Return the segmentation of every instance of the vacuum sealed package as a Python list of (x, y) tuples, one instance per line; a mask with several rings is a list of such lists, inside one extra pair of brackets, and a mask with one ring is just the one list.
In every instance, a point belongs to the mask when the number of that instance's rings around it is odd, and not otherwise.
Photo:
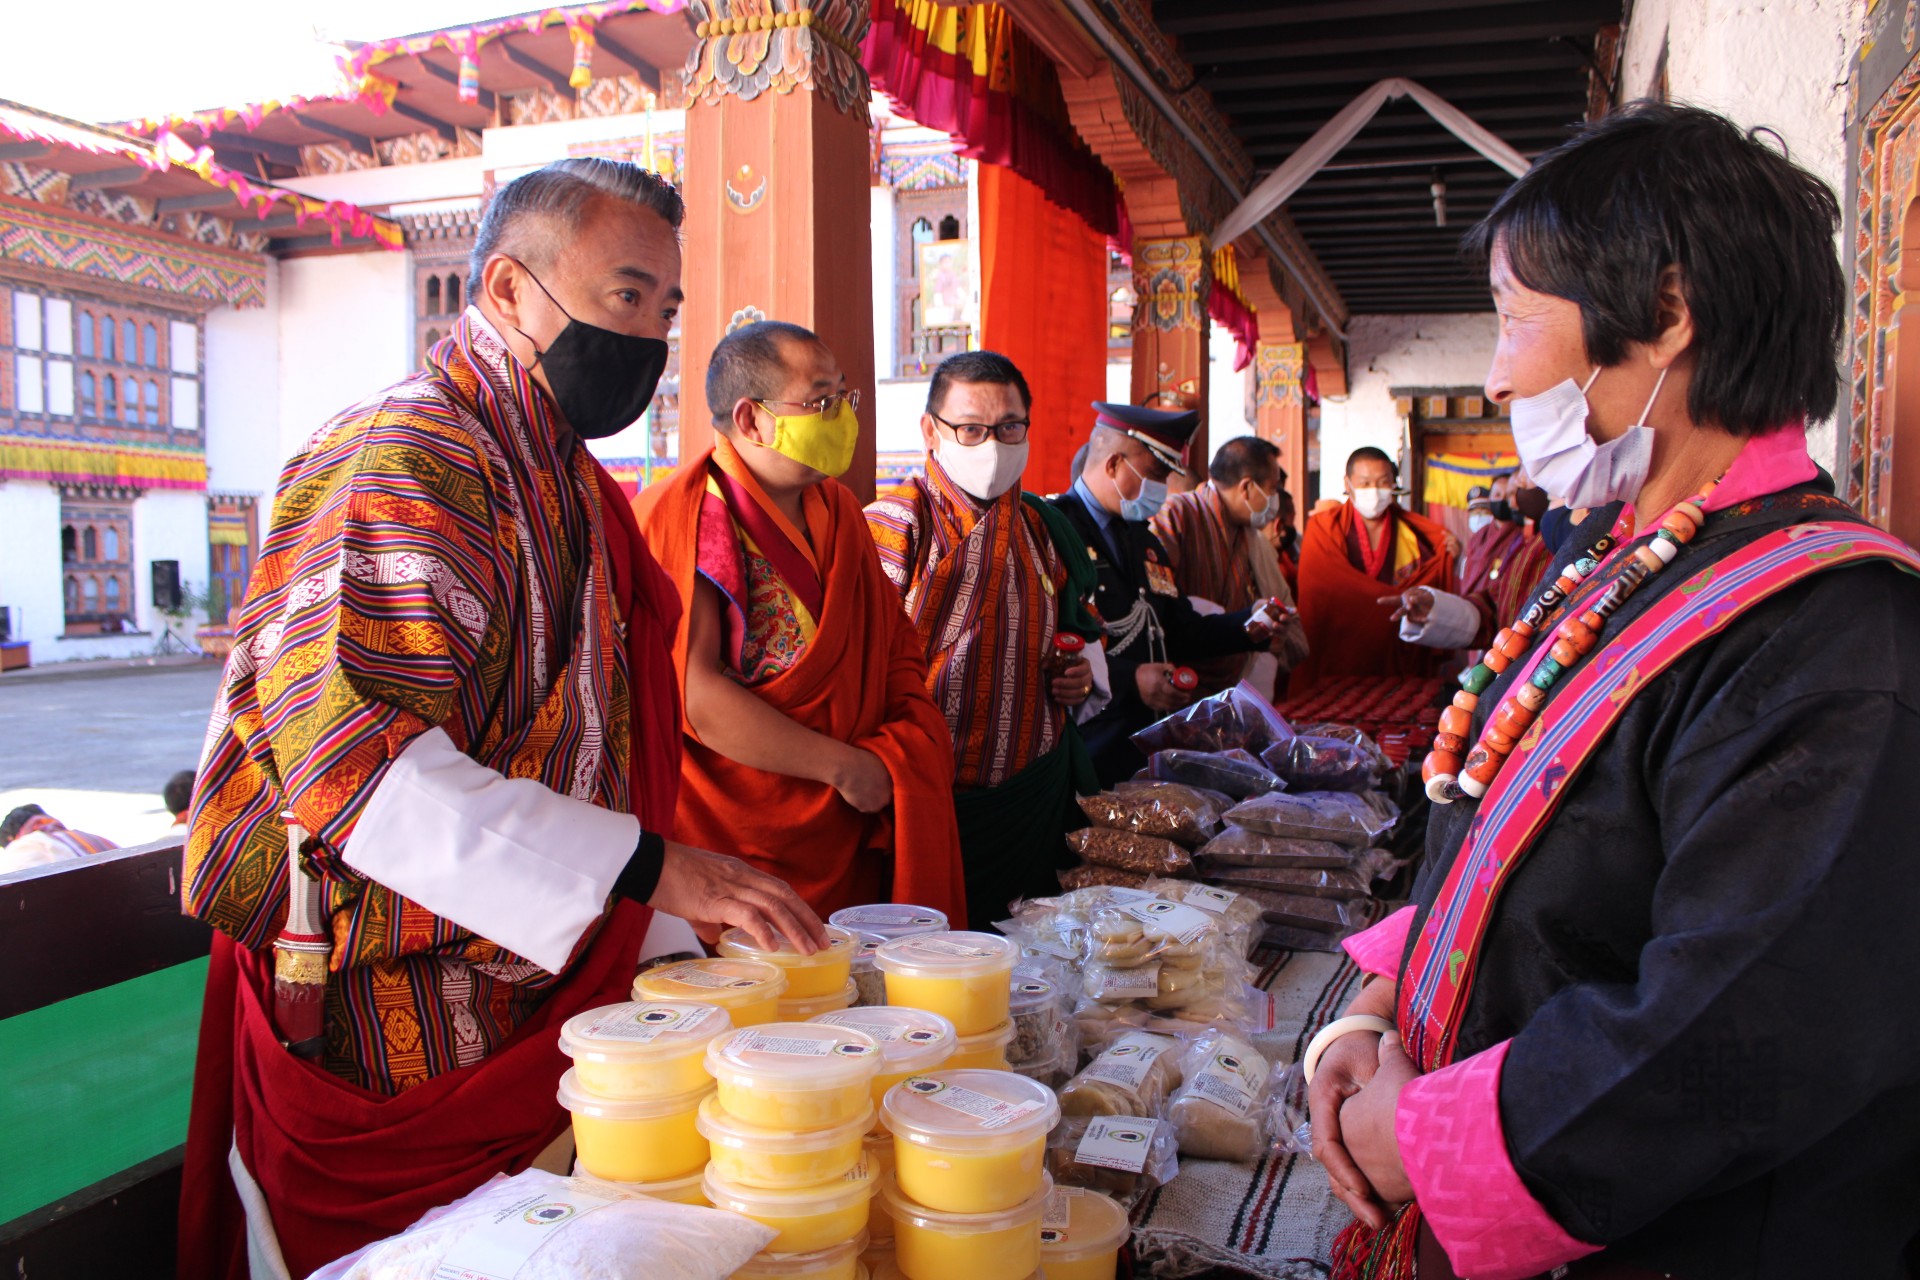
[(445, 1275), (512, 1275), (517, 1280), (721, 1280), (745, 1265), (776, 1238), (776, 1230), (741, 1215), (662, 1200), (592, 1179), (567, 1178), (536, 1169), (510, 1177), (498, 1176), (461, 1199), (427, 1214), (404, 1232), (378, 1242), (315, 1273), (311, 1280), (432, 1280)]
[(1183, 1082), (1169, 1100), (1166, 1116), (1176, 1135), (1181, 1155), (1251, 1163), (1266, 1153), (1268, 1146), (1267, 1126), (1269, 1065), (1248, 1041), (1228, 1031), (1208, 1031), (1182, 1049), (1180, 1063)]
[(1085, 1068), (1060, 1089), (1059, 1100), (1064, 1115), (1156, 1115), (1172, 1090), (1180, 1084), (1178, 1065), (1179, 1039), (1141, 1031), (1128, 1031), (1120, 1034)]
[(1386, 758), (1369, 740), (1362, 739), (1366, 746), (1334, 737), (1299, 732), (1292, 740), (1269, 747), (1261, 755), (1261, 761), (1293, 790), (1304, 791), (1314, 790), (1359, 792), (1373, 788), (1391, 765)]
[(1243, 958), (1249, 955), (1255, 944), (1263, 915), (1259, 905), (1228, 888), (1185, 881), (1149, 878), (1139, 887), (1154, 895), (1208, 912), (1217, 917), (1223, 931)]
[(1161, 781), (1185, 784), (1221, 793), (1236, 801), (1286, 787), (1281, 778), (1259, 758), (1242, 749), (1219, 752), (1201, 752), (1175, 748), (1154, 753), (1149, 759), (1147, 768), (1135, 776), (1135, 781)]
[(1191, 854), (1182, 846), (1164, 838), (1132, 831), (1098, 827), (1090, 827), (1067, 833), (1067, 845), (1088, 862), (1142, 875), (1153, 874), (1176, 876), (1191, 871)]
[(1203, 843), (1220, 830), (1222, 814), (1235, 802), (1223, 794), (1172, 782), (1132, 781), (1119, 784), (1115, 789), (1077, 798), (1082, 810), (1096, 827), (1128, 831), (1173, 840), (1192, 847)]
[(1307, 840), (1323, 840), (1360, 850), (1374, 845), (1391, 830), (1400, 816), (1392, 803), (1377, 793), (1308, 791), (1300, 792), (1276, 792), (1242, 801), (1226, 814), (1227, 822), (1263, 834)]
[(1072, 1186), (1105, 1193), (1129, 1208), (1148, 1193), (1171, 1180), (1178, 1172), (1178, 1144), (1171, 1126), (1152, 1117), (1120, 1115), (1064, 1116), (1048, 1137), (1047, 1168), (1056, 1186)]
[(1255, 888), (1324, 898), (1349, 899), (1368, 896), (1372, 876), (1367, 866), (1356, 865), (1353, 869), (1321, 870), (1298, 868), (1231, 867), (1219, 869), (1214, 878), (1218, 884), (1236, 889)]
[(1168, 749), (1214, 752), (1242, 749), (1256, 755), (1294, 735), (1294, 731), (1268, 701), (1243, 682), (1220, 693), (1198, 701), (1132, 735), (1131, 741), (1148, 755)]
[(1196, 863), (1204, 875), (1235, 867), (1259, 867), (1344, 870), (1354, 866), (1357, 859), (1354, 849), (1325, 840), (1276, 836), (1229, 824), (1221, 833), (1195, 853)]
[(1351, 903), (1347, 901), (1248, 887), (1240, 891), (1259, 904), (1268, 923), (1343, 935), (1365, 925), (1368, 915), (1366, 902)]
[(1070, 891), (1099, 886), (1142, 887), (1150, 877), (1145, 874), (1094, 864), (1087, 864), (1059, 871), (1058, 878), (1063, 888)]
[(1152, 1012), (1172, 1012), (1203, 1005), (1211, 1016), (1242, 1017), (1247, 967), (1235, 941), (1229, 938), (1218, 915), (1163, 897), (1143, 894), (1096, 905), (1089, 912), (1082, 973), (1084, 994), (1091, 1000), (1107, 1003), (1136, 1002)]

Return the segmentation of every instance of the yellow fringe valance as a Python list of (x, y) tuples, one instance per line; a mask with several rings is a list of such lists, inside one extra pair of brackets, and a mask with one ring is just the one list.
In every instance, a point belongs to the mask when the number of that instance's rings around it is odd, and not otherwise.
[(151, 449), (135, 445), (98, 444), (0, 436), (0, 476), (56, 482), (104, 484), (144, 489), (162, 488), (204, 490), (207, 483), (207, 467), (203, 451)]

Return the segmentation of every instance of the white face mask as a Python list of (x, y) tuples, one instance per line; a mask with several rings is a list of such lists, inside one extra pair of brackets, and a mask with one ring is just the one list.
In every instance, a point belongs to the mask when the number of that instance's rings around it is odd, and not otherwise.
[(1516, 449), (1529, 476), (1542, 489), (1565, 500), (1570, 507), (1590, 508), (1634, 500), (1649, 473), (1654, 432), (1644, 424), (1664, 382), (1667, 370), (1662, 370), (1638, 422), (1613, 440), (1598, 444), (1587, 431), (1589, 408), (1585, 394), (1602, 370), (1596, 368), (1583, 387), (1570, 378), (1538, 395), (1513, 399), (1510, 406), (1510, 418)]
[(1488, 526), (1493, 522), (1493, 516), (1489, 513), (1477, 512), (1469, 515), (1467, 521), (1471, 533), (1477, 533)]
[(1123, 457), (1122, 462), (1140, 479), (1141, 489), (1132, 499), (1122, 495), (1120, 516), (1125, 520), (1135, 522), (1148, 522), (1165, 504), (1169, 491), (1166, 482), (1146, 479), (1130, 461)]
[(935, 459), (958, 487), (975, 498), (990, 502), (1017, 485), (1028, 461), (1029, 441), (1010, 445), (993, 438), (975, 446), (966, 446), (947, 436), (939, 436), (935, 451)]
[(1352, 491), (1352, 500), (1356, 508), (1363, 517), (1370, 520), (1380, 518), (1394, 503), (1394, 490), (1390, 488), (1357, 488)]
[(1277, 518), (1279, 511), (1279, 492), (1277, 490), (1269, 496), (1264, 508), (1250, 511), (1250, 527), (1256, 530), (1265, 528)]

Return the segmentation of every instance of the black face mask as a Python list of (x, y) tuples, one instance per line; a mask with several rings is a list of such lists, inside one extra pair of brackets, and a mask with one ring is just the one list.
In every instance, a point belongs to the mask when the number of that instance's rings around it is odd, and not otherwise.
[(1543, 489), (1535, 487), (1517, 488), (1511, 500), (1514, 509), (1522, 516), (1537, 523), (1549, 507), (1550, 497)]
[(1515, 521), (1516, 514), (1509, 500), (1501, 499), (1494, 503), (1491, 513), (1496, 522), (1510, 523)]
[[(665, 340), (626, 335), (580, 321), (565, 310), (529, 269), (527, 274), (570, 322), (542, 351), (535, 343), (536, 363), (543, 368), (556, 403), (575, 433), (584, 438), (597, 439), (614, 435), (636, 422), (647, 409), (667, 364), (669, 349)], [(524, 330), (515, 330), (532, 342)]]

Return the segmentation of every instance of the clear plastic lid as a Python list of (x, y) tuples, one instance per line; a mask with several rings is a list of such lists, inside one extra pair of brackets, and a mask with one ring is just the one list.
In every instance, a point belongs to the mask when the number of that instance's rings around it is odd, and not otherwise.
[(968, 1036), (959, 1036), (955, 1053), (962, 1055), (984, 1052), (997, 1048), (1002, 1049), (1012, 1042), (1016, 1031), (1010, 1017), (987, 1031)]
[(948, 1234), (964, 1234), (996, 1232), (1031, 1224), (1037, 1226), (1043, 1217), (1048, 1197), (1054, 1192), (1051, 1175), (1043, 1172), (1041, 1190), (1034, 1196), (1010, 1208), (990, 1213), (949, 1213), (928, 1208), (906, 1198), (891, 1175), (884, 1177), (877, 1193), (883, 1201), (887, 1212), (898, 1222), (910, 1222), (921, 1228)]
[(657, 1119), (696, 1111), (703, 1101), (714, 1092), (710, 1085), (688, 1093), (658, 1099), (638, 1100), (620, 1100), (603, 1098), (580, 1087), (575, 1070), (570, 1068), (560, 1078), (557, 1097), (560, 1104), (571, 1112), (609, 1121), (633, 1121)]
[(826, 1275), (867, 1250), (869, 1235), (863, 1231), (852, 1239), (829, 1248), (803, 1253), (781, 1254), (760, 1253), (733, 1274), (733, 1280), (759, 1280), (764, 1277), (770, 1280)]
[(883, 1060), (878, 1043), (864, 1032), (818, 1023), (774, 1022), (735, 1031), (710, 1043), (706, 1057), (707, 1070), (716, 1079), (737, 1088), (800, 1091), (867, 1085), (879, 1071)]
[(1044, 1135), (1059, 1120), (1060, 1108), (1052, 1088), (1013, 1072), (978, 1069), (941, 1070), (907, 1079), (889, 1089), (881, 1102), (888, 1127), (896, 1136), (917, 1144), (946, 1148), (1004, 1149)]
[(858, 1007), (816, 1015), (813, 1022), (857, 1029), (874, 1038), (880, 1045), (883, 1061), (879, 1074), (889, 1075), (935, 1069), (952, 1055), (961, 1042), (952, 1023), (942, 1015), (928, 1011), (898, 1006)]
[(883, 942), (924, 933), (948, 931), (949, 917), (937, 910), (910, 904), (874, 904), (840, 909), (829, 916), (829, 923), (876, 941)]
[(639, 974), (632, 987), (636, 1001), (657, 1000), (710, 1003), (726, 1009), (780, 996), (789, 985), (785, 974), (776, 966), (762, 961), (727, 957), (715, 957), (680, 961)]
[(1044, 978), (1028, 973), (1015, 972), (1010, 983), (1010, 1013), (1017, 1018), (1057, 1002), (1057, 991), (1053, 983)]
[(731, 1028), (731, 1020), (721, 1007), (705, 1003), (636, 1001), (589, 1010), (568, 1019), (559, 1038), (561, 1051), (578, 1060), (629, 1063), (672, 1060), (703, 1052), (711, 1040)]
[(803, 967), (830, 963), (849, 958), (859, 940), (853, 933), (843, 928), (828, 926), (826, 930), (828, 940), (826, 946), (811, 954), (803, 954), (782, 937), (778, 948), (770, 950), (761, 947), (741, 928), (731, 928), (721, 935), (717, 947), (721, 956), (761, 960), (785, 967)]
[(850, 978), (841, 990), (828, 995), (813, 997), (790, 998), (784, 997), (778, 1002), (778, 1012), (781, 1021), (809, 1021), (827, 1013), (845, 1009), (858, 999), (858, 985)]
[(1092, 1255), (1115, 1251), (1125, 1242), (1132, 1229), (1127, 1211), (1117, 1202), (1100, 1192), (1071, 1187), (1055, 1188), (1046, 1205), (1041, 1236), (1042, 1264), (1071, 1261)]
[(734, 1117), (721, 1106), (716, 1095), (710, 1095), (700, 1104), (696, 1129), (715, 1146), (774, 1155), (794, 1155), (825, 1150), (865, 1135), (875, 1122), (876, 1116), (872, 1108), (859, 1118), (827, 1129), (802, 1133), (747, 1124)]
[[(636, 1193), (677, 1203), (686, 1203), (691, 1195), (704, 1195), (702, 1184), (704, 1165), (701, 1170), (677, 1178), (648, 1182), (619, 1182), (605, 1184), (625, 1192)], [(576, 1161), (573, 1171), (574, 1178), (597, 1181), (582, 1170)]]
[(875, 1191), (876, 1173), (864, 1159), (840, 1179), (810, 1187), (778, 1190), (742, 1186), (719, 1177), (711, 1164), (705, 1171), (703, 1186), (712, 1207), (752, 1216), (794, 1218), (829, 1214), (869, 1202)]
[(950, 931), (912, 936), (885, 943), (876, 952), (876, 964), (882, 971), (907, 977), (960, 979), (986, 976), (1010, 970), (1018, 957), (1018, 947), (1002, 936), (966, 931)]

